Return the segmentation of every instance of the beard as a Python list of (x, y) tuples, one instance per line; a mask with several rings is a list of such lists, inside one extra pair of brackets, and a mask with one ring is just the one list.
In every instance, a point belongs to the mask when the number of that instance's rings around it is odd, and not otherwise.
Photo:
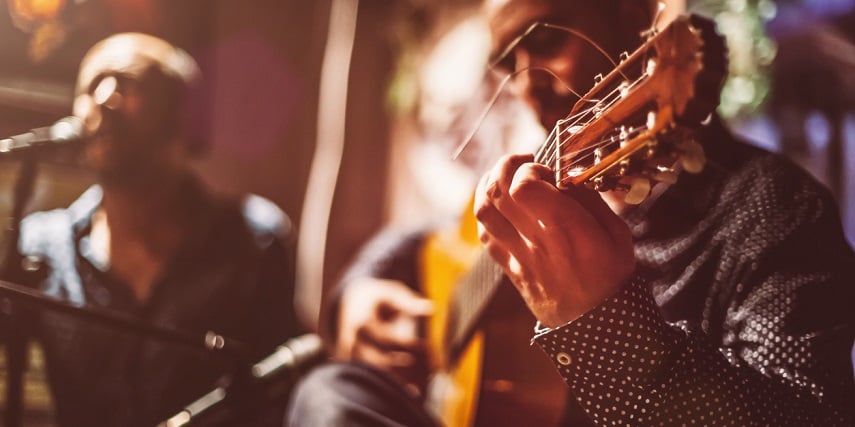
[(137, 140), (126, 138), (122, 140), (102, 141), (99, 158), (93, 165), (99, 182), (104, 185), (130, 192), (139, 193), (150, 193), (159, 191), (174, 184), (181, 179), (184, 174), (170, 157), (168, 141), (149, 142), (148, 140)]

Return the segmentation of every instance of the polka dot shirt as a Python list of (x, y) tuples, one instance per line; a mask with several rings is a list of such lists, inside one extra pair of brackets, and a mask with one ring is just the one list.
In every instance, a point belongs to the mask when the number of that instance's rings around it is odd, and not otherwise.
[[(555, 330), (540, 330), (533, 339), (549, 356), (572, 391), (567, 412), (583, 413), (582, 424), (617, 426), (727, 425), (812, 426), (852, 425), (855, 395), (850, 357), (855, 327), (855, 257), (843, 237), (835, 204), (824, 189), (784, 159), (727, 141), (706, 147), (710, 163), (701, 175), (685, 176), (658, 199), (625, 218), (634, 233), (639, 267), (635, 278), (618, 293), (578, 319)], [(706, 140), (729, 138), (721, 129), (713, 128)]]

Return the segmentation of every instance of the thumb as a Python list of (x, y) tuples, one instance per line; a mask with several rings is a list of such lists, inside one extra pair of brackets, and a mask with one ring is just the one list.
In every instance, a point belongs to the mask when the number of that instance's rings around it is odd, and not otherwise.
[(433, 302), (400, 282), (394, 281), (388, 281), (395, 285), (391, 286), (386, 289), (384, 301), (389, 307), (402, 314), (417, 317), (424, 317), (432, 315), (435, 311), (435, 307)]

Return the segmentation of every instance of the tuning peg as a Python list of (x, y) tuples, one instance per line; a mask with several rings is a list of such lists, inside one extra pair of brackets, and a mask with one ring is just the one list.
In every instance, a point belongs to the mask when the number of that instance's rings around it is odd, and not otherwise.
[(643, 202), (647, 198), (650, 193), (651, 187), (650, 180), (643, 178), (636, 178), (631, 181), (631, 184), (620, 186), (626, 190), (624, 197), (625, 203), (632, 205), (637, 205)]
[(627, 140), (629, 136), (629, 135), (632, 131), (632, 126), (628, 127), (623, 125), (621, 127), (620, 125), (618, 137), (622, 145), (620, 146), (624, 146), (624, 144)]
[(683, 169), (690, 173), (700, 173), (704, 168), (706, 161), (706, 157), (702, 146), (697, 141), (689, 139), (683, 142), (681, 148), (682, 152), (680, 159)]
[(621, 98), (625, 98), (627, 97), (629, 93), (630, 83), (626, 81), (622, 81), (619, 85), (618, 89), (620, 94)]
[(644, 71), (645, 75), (652, 75), (655, 71), (657, 65), (657, 61), (652, 58), (647, 61)]
[(656, 181), (668, 184), (672, 184), (676, 183), (678, 178), (677, 173), (674, 169), (662, 166), (657, 166), (656, 168), (652, 168), (648, 170), (647, 175), (652, 179)]
[(595, 148), (593, 154), (594, 154), (594, 158), (593, 162), (595, 166), (596, 165), (599, 164), (604, 156), (604, 154), (602, 148), (598, 147), (599, 148)]
[(657, 116), (655, 111), (648, 111), (646, 118), (645, 126), (649, 129), (653, 129), (654, 128), (656, 124), (656, 120)]

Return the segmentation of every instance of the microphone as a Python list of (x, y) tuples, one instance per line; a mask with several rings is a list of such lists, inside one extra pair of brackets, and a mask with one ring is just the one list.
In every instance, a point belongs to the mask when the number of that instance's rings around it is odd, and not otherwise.
[[(257, 408), (268, 402), (281, 402), (290, 392), (299, 375), (322, 360), (325, 355), (321, 338), (315, 334), (306, 334), (290, 339), (280, 346), (270, 355), (253, 365), (250, 370), (251, 390), (230, 390), (228, 386), (218, 387), (186, 406), (179, 412), (161, 423), (157, 427), (176, 427), (185, 426), (197, 421), (204, 416), (204, 420), (212, 425), (227, 425), (234, 424), (234, 419), (244, 413), (249, 412), (254, 408), (247, 406), (250, 399)], [(237, 409), (224, 406), (223, 402), (230, 398), (236, 401)], [(222, 407), (219, 413), (214, 409), (218, 407)], [(241, 397), (241, 392), (247, 394)]]
[(314, 334), (307, 334), (290, 339), (278, 347), (274, 353), (268, 356), (254, 365), (251, 370), (253, 377), (257, 379), (265, 379), (273, 376), (280, 371), (285, 370), (298, 369), (317, 359), (324, 352), (322, 341), (318, 335)]
[(82, 120), (73, 116), (69, 116), (59, 120), (53, 124), (49, 126), (32, 129), (31, 131), (0, 140), (0, 158), (35, 151), (44, 151), (76, 144), (85, 140)]

